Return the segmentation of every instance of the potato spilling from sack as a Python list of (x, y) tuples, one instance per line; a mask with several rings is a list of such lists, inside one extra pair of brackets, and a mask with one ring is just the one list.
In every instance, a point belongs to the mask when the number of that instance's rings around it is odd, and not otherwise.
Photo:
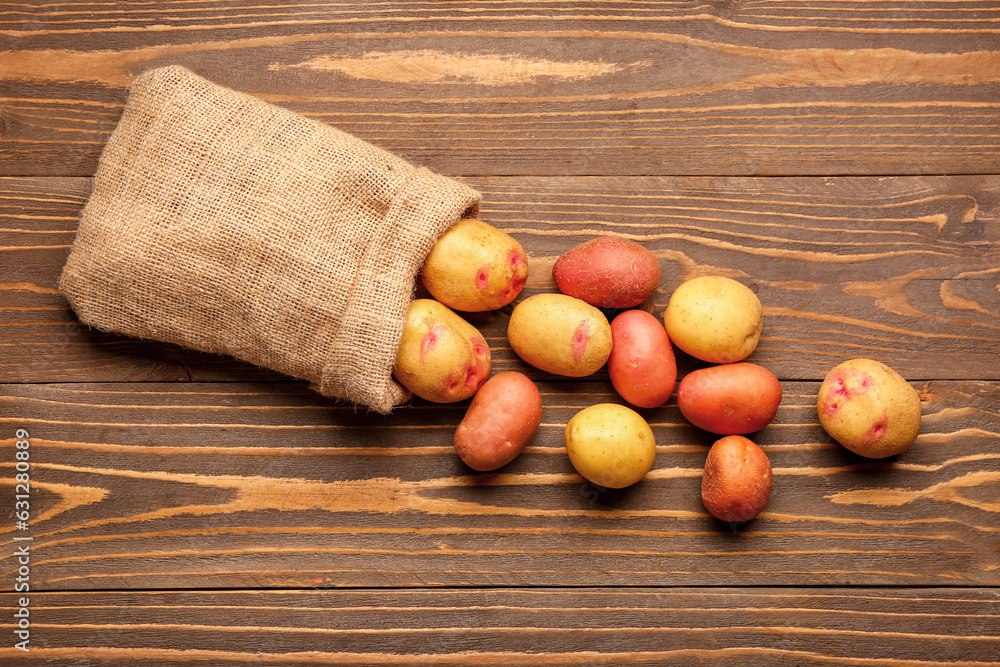
[(638, 413), (622, 405), (606, 403), (591, 406), (580, 411), (568, 422), (565, 432), (565, 444), (572, 465), (586, 479), (600, 486), (610, 488), (623, 488), (638, 482), (652, 467), (656, 451), (654, 434), (648, 424)]
[(705, 276), (686, 281), (675, 290), (664, 313), (664, 323), (671, 341), (682, 350), (695, 358), (712, 363), (731, 363), (743, 360), (753, 352), (760, 338), (763, 320), (763, 308), (757, 296), (747, 287), (732, 279), (716, 276)]
[(661, 269), (656, 258), (649, 250), (630, 240), (617, 237), (599, 237), (579, 245), (563, 254), (553, 265), (553, 278), (561, 292), (601, 308), (633, 308), (654, 294), (660, 281)]
[(513, 301), (524, 287), (528, 274), (527, 258), (522, 247), (513, 237), (477, 219), (468, 218), (460, 221), (439, 238), (426, 260), (421, 273), (422, 282), (434, 298), (446, 306), (460, 311), (477, 312), (498, 309)]
[(537, 294), (517, 304), (511, 315), (507, 332), (509, 344), (516, 354), (532, 366), (551, 373), (572, 377), (583, 377), (592, 374), (603, 366), (609, 357), (612, 346), (612, 336), (609, 323), (600, 310), (578, 299), (561, 294)]
[(854, 359), (840, 364), (831, 370), (820, 387), (817, 406), (819, 421), (828, 434), (849, 450), (868, 458), (882, 458), (898, 454), (910, 448), (915, 441), (919, 432), (922, 408), (919, 396), (916, 391), (902, 376), (884, 364), (870, 359)]
[(532, 438), (540, 425), (542, 413), (542, 403), (540, 393), (532, 381), (523, 374), (515, 372), (504, 372), (491, 377), (475, 395), (462, 421), (454, 433), (454, 446), (457, 454), (468, 466), (478, 471), (490, 471), (505, 465), (517, 457)]
[(491, 364), (490, 350), (482, 334), (474, 327), (448, 308), (434, 300), (418, 299), (410, 303), (393, 374), (397, 380), (414, 394), (429, 401), (443, 403), (461, 401), (475, 394), (489, 376)]

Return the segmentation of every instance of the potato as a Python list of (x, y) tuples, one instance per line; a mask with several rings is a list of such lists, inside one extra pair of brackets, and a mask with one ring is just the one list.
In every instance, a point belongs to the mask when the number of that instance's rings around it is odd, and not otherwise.
[(657, 318), (643, 310), (628, 310), (618, 315), (611, 323), (612, 349), (607, 364), (611, 381), (616, 391), (631, 404), (645, 408), (654, 408), (663, 405), (669, 398), (675, 385), (677, 372), (672, 346), (663, 326)]
[(515, 372), (504, 372), (490, 378), (480, 389), (473, 398), (465, 416), (457, 428), (454, 437), (454, 444), (457, 455), (470, 467), (479, 471), (494, 470), (508, 463), (518, 456), (537, 431), (541, 421), (542, 405), (540, 394), (534, 383), (523, 374)]
[(747, 287), (732, 279), (716, 276), (705, 276), (686, 281), (675, 290), (664, 313), (664, 323), (671, 341), (678, 347), (695, 358), (714, 363), (730, 363), (740, 361), (750, 355), (757, 346), (762, 328), (762, 306), (756, 295)]
[(655, 291), (659, 283), (661, 272), (657, 259), (649, 250), (630, 240), (617, 237), (599, 237), (578, 245), (562, 255), (553, 265), (553, 277), (560, 291), (601, 308), (633, 308), (649, 298)]
[(422, 282), (433, 297), (445, 305), (460, 311), (476, 312), (497, 309), (510, 303), (522, 290), (528, 275), (527, 258), (521, 245), (509, 235), (477, 219), (468, 218), (460, 221), (439, 238), (425, 261), (421, 274)]
[(611, 351), (612, 339), (610, 326), (604, 315), (596, 308), (578, 299), (560, 294), (539, 294), (520, 302), (513, 310), (508, 326), (507, 336), (512, 349), (526, 362), (544, 371), (571, 377), (582, 377), (592, 374), (604, 365)]
[(882, 458), (898, 454), (910, 448), (919, 434), (922, 407), (920, 399), (915, 389), (898, 373), (880, 362), (862, 358), (844, 362), (833, 368), (827, 375), (819, 390), (817, 409), (820, 422), (828, 434), (849, 450), (868, 458)]
[(702, 483), (702, 498), (704, 506), (714, 516), (726, 522), (748, 521), (758, 515), (766, 505), (772, 492), (772, 471), (767, 457), (763, 450), (750, 440), (740, 435), (730, 435), (715, 442), (708, 453)]
[(736, 363), (699, 369), (686, 375), (678, 386), (678, 405), (685, 418), (697, 427), (718, 434), (725, 435), (750, 433), (761, 429), (773, 421), (782, 397), (782, 386), (773, 373), (761, 366), (749, 363)]
[(637, 482), (651, 469), (655, 455), (655, 438), (648, 424), (640, 415), (627, 407), (616, 404), (605, 403), (591, 406), (578, 412), (568, 423), (565, 432), (565, 441), (568, 455), (573, 466), (583, 477), (600, 486), (611, 488), (623, 488)]
[(489, 376), (491, 361), (490, 351), (482, 334), (474, 327), (445, 306), (431, 299), (418, 299), (410, 303), (393, 374), (400, 383), (416, 395), (432, 402), (447, 403), (463, 400), (473, 395)]

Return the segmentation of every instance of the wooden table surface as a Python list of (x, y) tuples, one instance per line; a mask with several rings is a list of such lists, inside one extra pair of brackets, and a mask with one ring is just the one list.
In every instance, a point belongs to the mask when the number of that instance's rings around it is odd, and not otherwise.
[[(998, 665), (1000, 654), (1000, 0), (776, 0), (642, 1), (458, 0), (443, 2), (0, 2), (0, 440), (4, 509), (0, 663), (5, 665), (354, 664)], [(550, 266), (564, 250), (599, 234), (637, 239), (658, 256), (664, 276), (652, 310), (659, 316), (674, 287), (697, 274), (726, 274), (752, 287), (765, 306), (764, 336), (752, 358), (781, 378), (785, 397), (774, 423), (754, 436), (774, 466), (774, 493), (765, 512), (737, 533), (707, 515), (700, 501), (700, 475), (711, 436), (685, 423), (674, 401), (644, 413), (657, 436), (657, 460), (646, 480), (624, 491), (605, 491), (576, 476), (563, 450), (563, 426), (577, 410), (597, 402), (619, 402), (604, 372), (573, 382), (530, 369), (509, 350), (504, 333), (510, 309), (473, 319), (490, 341), (496, 371), (520, 369), (537, 381), (544, 399), (543, 425), (524, 455), (495, 474), (471, 474), (454, 455), (450, 438), (466, 407), (415, 402), (384, 417), (315, 395), (304, 383), (232, 360), (83, 328), (56, 288), (99, 157), (136, 75), (167, 63), (184, 65), (207, 78), (319, 119), (482, 191), (482, 219), (515, 235), (531, 257), (527, 295), (554, 290)], [(884, 462), (860, 459), (830, 440), (818, 424), (814, 406), (819, 383), (832, 365), (860, 355), (879, 359), (902, 373), (922, 396), (922, 433), (912, 450)], [(15, 478), (18, 451), (30, 452), (30, 520), (18, 530)], [(29, 450), (17, 449), (17, 429), (28, 431)], [(697, 366), (681, 354), (681, 374)]]

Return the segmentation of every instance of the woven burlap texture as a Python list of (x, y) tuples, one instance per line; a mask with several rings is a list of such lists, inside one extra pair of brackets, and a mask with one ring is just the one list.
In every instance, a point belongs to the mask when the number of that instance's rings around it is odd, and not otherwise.
[(122, 117), (103, 152), (59, 287), (82, 322), (100, 329), (228, 355), (308, 381), (319, 393), (360, 403), (384, 414), (410, 396), (391, 376), (416, 275), (437, 238), (462, 217), (477, 213), (479, 193), (451, 179), (430, 172), (335, 128), (212, 83), (183, 68), (174, 66), (149, 71), (135, 80)]

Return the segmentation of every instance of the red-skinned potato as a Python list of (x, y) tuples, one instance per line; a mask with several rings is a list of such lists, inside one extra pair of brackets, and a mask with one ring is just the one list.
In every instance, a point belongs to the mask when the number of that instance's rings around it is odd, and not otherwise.
[(480, 389), (474, 397), (454, 436), (454, 445), (457, 454), (468, 466), (478, 471), (494, 470), (508, 463), (518, 456), (537, 431), (541, 421), (542, 405), (540, 394), (534, 383), (523, 374), (516, 372), (503, 372), (489, 379)]
[(661, 271), (657, 259), (649, 250), (631, 240), (615, 237), (599, 237), (574, 247), (562, 255), (553, 265), (553, 277), (560, 291), (600, 308), (633, 308), (649, 298), (655, 291), (659, 283)]
[(779, 381), (770, 371), (759, 365), (748, 363), (737, 363), (703, 368), (692, 372), (683, 378), (678, 387), (678, 405), (684, 417), (697, 427), (721, 435), (744, 434), (762, 429), (772, 421), (776, 413), (782, 397), (782, 389)]
[(628, 310), (618, 315), (611, 323), (612, 349), (607, 365), (611, 381), (616, 391), (628, 402), (639, 407), (654, 408), (663, 405), (669, 398), (676, 383), (677, 369), (672, 347), (664, 327), (658, 318), (642, 310)]
[(702, 485), (702, 498), (704, 506), (714, 517), (729, 522), (747, 521), (757, 516), (766, 506), (772, 491), (772, 470), (766, 455), (755, 443), (740, 435), (731, 435), (716, 441), (709, 451), (705, 466)]

